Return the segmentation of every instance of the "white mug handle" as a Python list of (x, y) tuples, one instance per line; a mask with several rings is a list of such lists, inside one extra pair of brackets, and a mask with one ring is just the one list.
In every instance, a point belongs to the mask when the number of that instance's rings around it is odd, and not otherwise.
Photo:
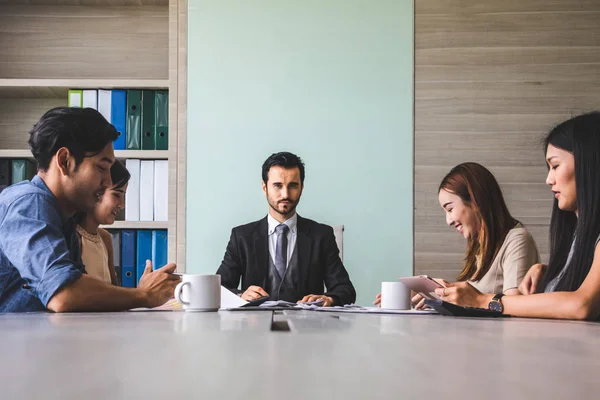
[(180, 282), (176, 287), (174, 291), (174, 296), (177, 301), (184, 305), (189, 305), (189, 302), (185, 302), (182, 298), (182, 290), (184, 285), (189, 284), (189, 282)]

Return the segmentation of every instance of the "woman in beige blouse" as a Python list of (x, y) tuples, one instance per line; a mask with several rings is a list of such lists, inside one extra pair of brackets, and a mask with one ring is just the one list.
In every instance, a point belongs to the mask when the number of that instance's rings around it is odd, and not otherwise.
[[(446, 223), (462, 235), (467, 242), (464, 266), (456, 281), (466, 281), (483, 293), (503, 293), (507, 295), (519, 295), (518, 286), (530, 267), (539, 262), (539, 254), (534, 239), (521, 223), (511, 216), (503, 198), (501, 190), (493, 174), (479, 163), (468, 162), (456, 166), (446, 175), (439, 186), (438, 197), (440, 204), (446, 215)], [(422, 307), (422, 298), (418, 295), (413, 298), (413, 303), (417, 303), (417, 308)], [(380, 294), (374, 303), (380, 304)]]
[(115, 272), (112, 242), (109, 232), (99, 227), (101, 225), (112, 225), (115, 221), (116, 217), (124, 207), (125, 195), (130, 175), (128, 171), (117, 159), (111, 168), (111, 178), (114, 185), (107, 189), (92, 212), (78, 214), (74, 217), (77, 224), (76, 228), (81, 247), (82, 261), (85, 266), (88, 275), (110, 284), (116, 285), (120, 284)]

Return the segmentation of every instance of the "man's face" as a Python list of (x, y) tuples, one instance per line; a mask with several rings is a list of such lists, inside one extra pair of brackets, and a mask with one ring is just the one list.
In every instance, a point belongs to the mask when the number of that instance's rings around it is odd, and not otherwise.
[(294, 215), (295, 209), (300, 199), (303, 188), (300, 177), (300, 171), (298, 167), (288, 169), (278, 166), (272, 166), (268, 173), (268, 182), (262, 182), (263, 191), (272, 210), (286, 219)]
[(71, 167), (69, 172), (68, 191), (69, 200), (75, 207), (76, 211), (87, 212), (91, 212), (100, 200), (104, 192), (107, 188), (112, 186), (110, 171), (111, 167), (115, 160), (112, 141), (98, 154), (84, 158), (77, 168)]

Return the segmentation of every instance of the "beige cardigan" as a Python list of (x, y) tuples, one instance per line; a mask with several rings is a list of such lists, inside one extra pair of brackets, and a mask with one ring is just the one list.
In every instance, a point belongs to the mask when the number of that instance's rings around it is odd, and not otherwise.
[(540, 262), (539, 253), (535, 241), (529, 232), (519, 223), (517, 226), (509, 231), (498, 253), (494, 259), (490, 268), (483, 278), (477, 282), (469, 281), (473, 286), (483, 293), (502, 293), (508, 290), (517, 288), (521, 282), (529, 268), (533, 265)]

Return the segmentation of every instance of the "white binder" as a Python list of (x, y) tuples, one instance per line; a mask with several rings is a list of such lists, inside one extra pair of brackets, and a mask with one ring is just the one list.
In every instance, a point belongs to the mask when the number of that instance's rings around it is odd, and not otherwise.
[(140, 204), (139, 209), (140, 213), (139, 215), (140, 221), (154, 221), (154, 160), (141, 160), (140, 173)]
[(98, 90), (97, 99), (98, 106), (98, 110), (110, 124), (111, 121), (112, 99), (112, 90)]
[(83, 96), (82, 107), (85, 108), (92, 108), (96, 110), (98, 110), (98, 97), (97, 90), (83, 90)]
[(140, 221), (140, 168), (141, 164), (139, 159), (126, 159), (126, 167), (131, 176), (128, 185), (125, 201), (125, 221)]
[(154, 160), (154, 221), (168, 221), (168, 164), (168, 160)]

